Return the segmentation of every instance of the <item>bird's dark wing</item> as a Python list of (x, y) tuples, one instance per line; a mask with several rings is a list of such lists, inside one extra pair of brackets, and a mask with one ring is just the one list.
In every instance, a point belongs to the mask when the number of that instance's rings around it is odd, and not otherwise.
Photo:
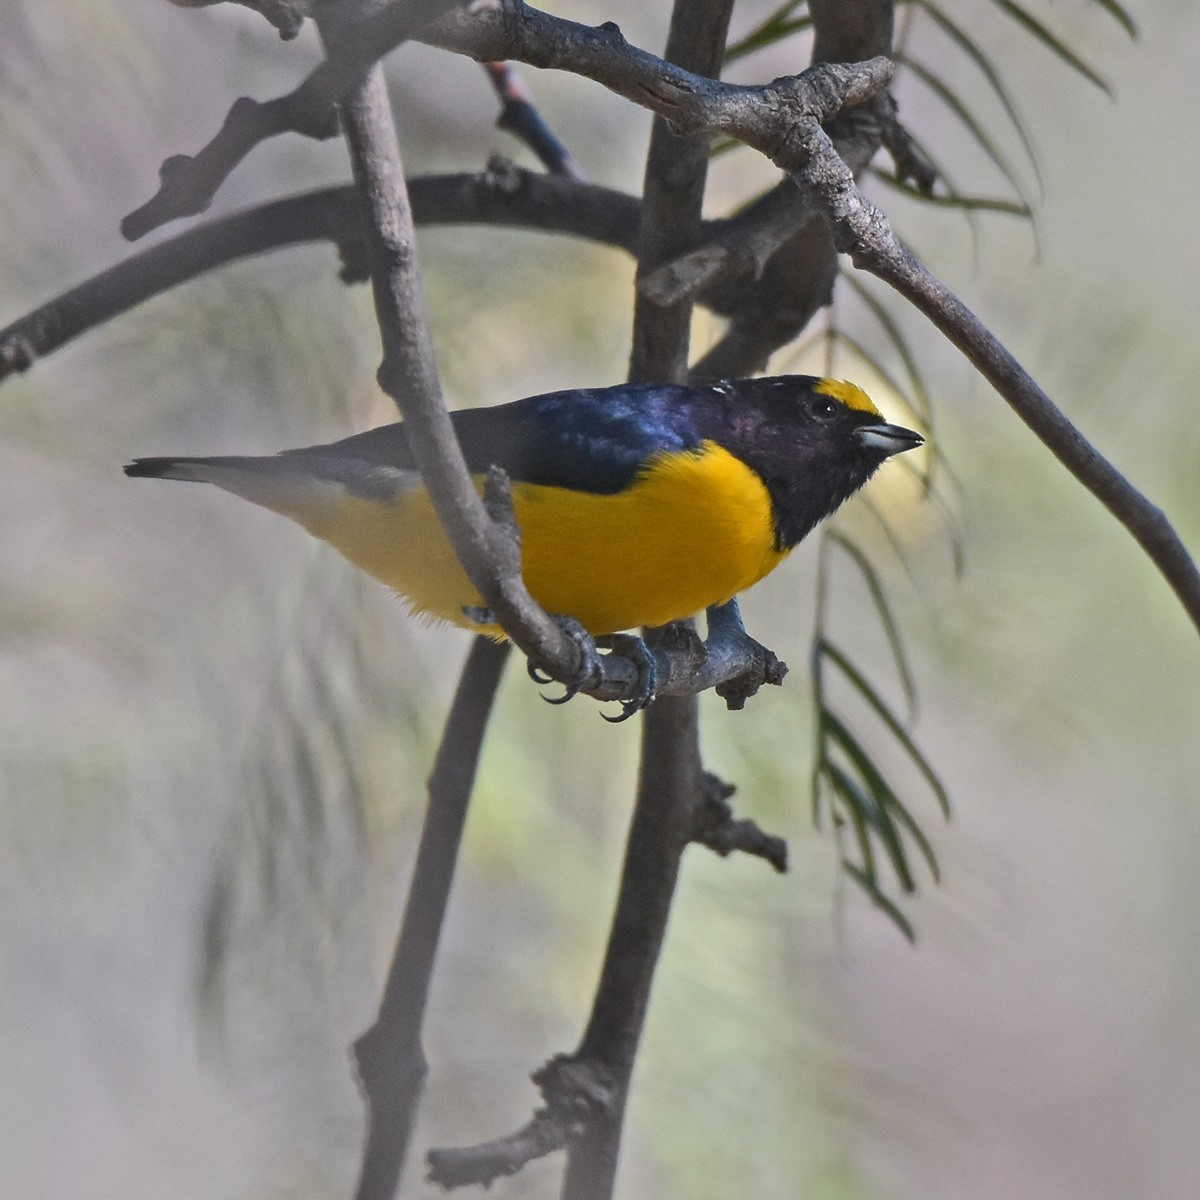
[[(628, 486), (650, 457), (658, 453), (696, 449), (702, 440), (691, 417), (694, 389), (661, 384), (628, 384), (602, 389), (580, 389), (530, 397), (501, 406), (455, 412), (451, 416), (470, 471), (481, 474), (492, 464), (504, 469), (513, 480), (611, 495)], [(408, 470), (416, 469), (404, 424), (397, 423), (343, 439), (333, 444), (286, 452), (290, 455), (343, 457)]]

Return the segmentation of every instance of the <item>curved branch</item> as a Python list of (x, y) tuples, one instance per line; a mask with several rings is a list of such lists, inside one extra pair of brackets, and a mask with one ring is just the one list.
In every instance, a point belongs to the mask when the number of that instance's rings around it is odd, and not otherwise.
[[(744, 136), (739, 116), (750, 117), (760, 102), (807, 105), (804, 95), (793, 99), (794, 77), (756, 88), (730, 85), (683, 70), (629, 44), (612, 22), (594, 28), (546, 14), (514, 0), (502, 0), (498, 7), (445, 12), (452, 0), (411, 0), (406, 4), (395, 3), (370, 17), (351, 23), (324, 61), (292, 92), (262, 103), (245, 97), (235, 101), (217, 135), (194, 157), (175, 155), (163, 162), (159, 192), (122, 222), (122, 233), (133, 241), (172, 219), (203, 212), (226, 177), (257, 144), (281, 133), (294, 132), (320, 139), (335, 133), (334, 106), (365, 74), (371, 65), (402, 41), (411, 38), (468, 55), (482, 62), (515, 59), (535, 66), (566, 70), (589, 78), (666, 118), (677, 132), (718, 131), (757, 144)], [(832, 117), (843, 104), (855, 105), (880, 90), (859, 73), (836, 97), (837, 84), (818, 105), (823, 120)], [(857, 79), (865, 84), (860, 93), (854, 89)], [(813, 96), (810, 86), (800, 91)]]
[[(0, 382), (86, 332), (158, 294), (225, 264), (274, 249), (317, 241), (337, 243), (345, 264), (344, 279), (365, 279), (364, 253), (353, 185), (343, 185), (288, 197), (205, 223), (135, 255), (49, 301), (0, 330)], [(414, 218), (418, 224), (496, 224), (577, 236), (635, 253), (641, 201), (625, 193), (570, 178), (530, 172), (496, 156), (482, 173), (418, 177), (409, 182)]]

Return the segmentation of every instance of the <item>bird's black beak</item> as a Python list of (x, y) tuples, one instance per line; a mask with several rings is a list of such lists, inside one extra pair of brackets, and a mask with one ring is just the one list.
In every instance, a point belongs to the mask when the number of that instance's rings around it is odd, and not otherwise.
[(886, 456), (889, 456), (921, 446), (925, 439), (919, 434), (902, 426), (886, 423), (878, 423), (858, 427), (853, 431), (860, 444)]

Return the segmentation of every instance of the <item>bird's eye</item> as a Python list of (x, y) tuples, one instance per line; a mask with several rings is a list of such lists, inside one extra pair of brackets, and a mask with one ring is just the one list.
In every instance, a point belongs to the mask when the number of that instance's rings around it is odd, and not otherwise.
[(838, 405), (832, 400), (826, 397), (816, 396), (809, 401), (808, 408), (810, 415), (818, 421), (829, 421), (835, 418), (838, 412)]

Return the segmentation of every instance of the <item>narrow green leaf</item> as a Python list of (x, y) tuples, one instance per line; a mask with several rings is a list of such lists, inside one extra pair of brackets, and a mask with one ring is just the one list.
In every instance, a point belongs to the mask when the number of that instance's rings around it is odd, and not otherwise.
[[(909, 136), (916, 149), (934, 168), (945, 189), (952, 199), (961, 199), (964, 194), (944, 165), (910, 129)], [(935, 199), (891, 175), (886, 174), (876, 167), (867, 168), (873, 176), (882, 180), (895, 191), (907, 196), (922, 196), (926, 204), (933, 204)], [(980, 237), (978, 215), (970, 209), (959, 205), (958, 210), (962, 212), (971, 235), (973, 256), (977, 268)]]
[(782, 5), (771, 13), (757, 26), (741, 38), (727, 46), (723, 61), (727, 65), (741, 58), (778, 41), (791, 34), (810, 27), (813, 22), (809, 16), (793, 17), (792, 14), (802, 7), (807, 0), (786, 0)]
[(990, 59), (973, 39), (962, 28), (930, 0), (921, 0), (921, 7), (935, 23), (973, 62), (983, 75), (1002, 106), (1020, 141), (1034, 173), (1039, 193), (1044, 194), (1044, 181), (1040, 165), (1032, 141), (1001, 76)]
[(951, 111), (1009, 183), (1018, 199), (1027, 210), (1032, 211), (1032, 206), (1023, 184), (1007, 157), (994, 141), (955, 91), (922, 63), (910, 56), (904, 56), (900, 61)]
[[(966, 569), (966, 552), (965, 537), (959, 520), (934, 480), (931, 471), (923, 472), (900, 456), (895, 461), (896, 468), (906, 472), (925, 488), (924, 498), (933, 503), (948, 535), (952, 558), (952, 566), (956, 579), (962, 579)], [(935, 452), (935, 459), (958, 488), (958, 480), (953, 476), (946, 458)], [(876, 508), (872, 514), (886, 529), (886, 522)], [(890, 538), (894, 548), (899, 544)]]
[(852, 802), (860, 805), (866, 819), (880, 835), (904, 892), (913, 893), (916, 887), (903, 846), (889, 813), (889, 802), (900, 804), (892, 789), (865, 750), (843, 722), (830, 709), (825, 708), (820, 715), (823, 727), (839, 748), (850, 760), (867, 790), (863, 791), (851, 783)]
[[(863, 823), (863, 834), (869, 838), (868, 825), (876, 832), (886, 852), (903, 890), (907, 893), (915, 892), (915, 888), (903, 843), (886, 807), (860, 785), (853, 777), (830, 760), (826, 765), (827, 775), (835, 791), (842, 799), (852, 820)], [(872, 856), (872, 869), (867, 873), (873, 882), (878, 883)]]
[(1027, 205), (1001, 198), (966, 196), (968, 195), (929, 196), (922, 193), (917, 189), (886, 172), (871, 167), (871, 174), (892, 189), (914, 199), (936, 206), (958, 209), (967, 212), (993, 212), (1020, 217), (1029, 220), (1034, 215)]
[(821, 655), (832, 661), (876, 713), (913, 762), (935, 796), (946, 819), (950, 817), (950, 804), (947, 790), (929, 761), (916, 745), (911, 736), (863, 674), (836, 645), (826, 638), (822, 638), (819, 643)]
[(921, 432), (929, 435), (929, 427), (918, 407), (917, 401), (896, 375), (886, 367), (882, 361), (851, 335), (839, 330), (836, 337), (864, 365), (877, 375), (889, 389), (897, 394), (904, 402), (910, 416), (921, 428)]
[(858, 497), (858, 504), (867, 511), (879, 527), (895, 556), (915, 590), (919, 592), (922, 586), (921, 581), (909, 560), (906, 549), (900, 541), (890, 520), (868, 492)]
[(916, 690), (913, 676), (903, 646), (898, 626), (877, 573), (863, 551), (850, 539), (838, 530), (830, 529), (827, 534), (831, 541), (844, 551), (859, 570), (865, 582), (888, 640), (908, 706), (911, 711), (916, 709)]
[(881, 911), (891, 920), (910, 943), (915, 945), (916, 939), (914, 928), (895, 903), (878, 889), (853, 863), (843, 859), (842, 866)]
[(1136, 39), (1138, 35), (1138, 30), (1133, 18), (1125, 8), (1115, 0), (1094, 0), (1122, 26), (1131, 39)]
[(889, 341), (900, 357), (910, 381), (917, 412), (925, 427), (932, 435), (934, 427), (931, 399), (914, 354), (903, 331), (892, 314), (883, 303), (865, 284), (857, 275), (844, 273), (841, 277), (866, 305), (882, 328)]
[(1000, 9), (1070, 67), (1094, 84), (1111, 97), (1113, 93), (1109, 84), (1098, 72), (1076, 54), (1045, 25), (1013, 0), (992, 0)]
[(918, 847), (929, 869), (935, 883), (940, 883), (941, 879), (939, 863), (931, 843), (906, 806), (895, 797), (896, 803), (889, 805), (891, 814), (903, 824)]
[(824, 764), (823, 775), (835, 791), (843, 795), (859, 848), (864, 873), (874, 884), (877, 880), (874, 852), (864, 815), (860, 810), (858, 804), (845, 792), (853, 792), (854, 785), (836, 763), (829, 761)]

